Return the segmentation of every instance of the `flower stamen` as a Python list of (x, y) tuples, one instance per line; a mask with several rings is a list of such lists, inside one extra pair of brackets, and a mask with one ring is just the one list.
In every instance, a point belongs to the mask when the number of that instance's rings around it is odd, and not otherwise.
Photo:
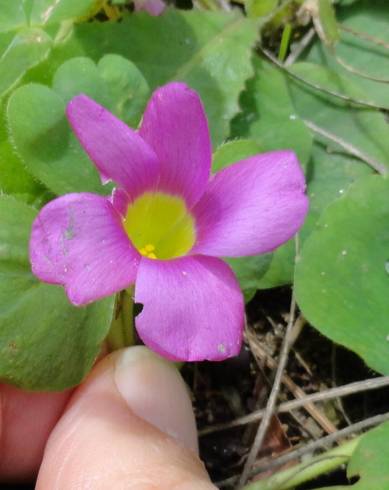
[(155, 246), (151, 244), (147, 244), (139, 250), (140, 254), (148, 258), (153, 259), (157, 259), (157, 257), (155, 253)]
[(196, 235), (194, 218), (187, 209), (185, 201), (180, 197), (161, 192), (145, 192), (129, 205), (123, 221), (124, 228), (128, 236), (141, 255), (150, 259), (168, 260), (176, 257), (185, 256), (195, 243)]

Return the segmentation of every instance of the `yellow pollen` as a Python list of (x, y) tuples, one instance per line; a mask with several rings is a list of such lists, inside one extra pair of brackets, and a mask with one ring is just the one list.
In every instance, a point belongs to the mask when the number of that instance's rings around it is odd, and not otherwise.
[(186, 255), (195, 243), (196, 234), (194, 218), (188, 210), (185, 201), (181, 198), (160, 192), (146, 192), (130, 204), (123, 222), (125, 231), (140, 254), (147, 258), (165, 260)]
[(143, 247), (139, 249), (140, 254), (148, 258), (153, 259), (157, 259), (157, 257), (155, 253), (154, 254), (155, 248), (155, 246), (151, 244), (148, 244)]

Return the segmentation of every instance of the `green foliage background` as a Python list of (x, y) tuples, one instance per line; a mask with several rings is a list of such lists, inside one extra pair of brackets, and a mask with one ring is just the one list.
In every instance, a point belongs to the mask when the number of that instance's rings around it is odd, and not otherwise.
[[(387, 117), (389, 106), (389, 10), (386, 0), (316, 0), (314, 12), (301, 0), (245, 0), (239, 8), (223, 12), (217, 0), (197, 0), (196, 8), (186, 12), (170, 6), (160, 17), (130, 12), (124, 0), (116, 8), (120, 22), (106, 19), (106, 0), (1, 0), (0, 9), (0, 379), (30, 390), (59, 390), (78, 384), (92, 367), (110, 327), (114, 305), (114, 297), (84, 308), (71, 307), (60, 287), (39, 283), (29, 270), (28, 245), (31, 224), (41, 206), (54, 197), (69, 192), (86, 191), (108, 194), (112, 187), (102, 187), (96, 171), (69, 128), (64, 113), (65, 104), (80, 91), (92, 97), (134, 128), (138, 125), (147, 100), (154, 88), (172, 80), (183, 80), (200, 93), (208, 115), (214, 148), (214, 172), (254, 153), (278, 149), (294, 149), (306, 173), (310, 210), (299, 236), (297, 257), (294, 240), (263, 256), (227, 260), (236, 272), (247, 301), (259, 290), (292, 284), (300, 311), (314, 327), (330, 339), (357, 353), (373, 370), (389, 375), (389, 135)], [(387, 423), (363, 438), (349, 465), (349, 474), (363, 476), (355, 488), (388, 488), (385, 463), (388, 429)], [(298, 52), (303, 38), (311, 36), (306, 48)]]
[[(172, 80), (182, 80), (200, 92), (209, 118), (215, 154), (214, 171), (254, 153), (289, 147), (296, 152), (306, 173), (310, 203), (309, 215), (299, 235), (299, 253), (296, 259), (293, 240), (266, 256), (230, 260), (248, 300), (259, 290), (293, 283), (298, 304), (308, 321), (325, 335), (359, 354), (373, 369), (389, 375), (388, 307), (389, 279), (389, 192), (386, 176), (389, 165), (389, 138), (385, 112), (389, 105), (388, 89), (383, 80), (389, 77), (389, 63), (384, 63), (389, 43), (389, 10), (384, 0), (344, 2), (318, 10), (306, 28), (301, 21), (303, 1), (247, 2), (243, 8), (227, 12), (198, 8), (186, 12), (170, 6), (160, 18), (119, 8), (120, 22), (104, 20), (104, 0), (3, 0), (0, 12), (0, 208), (0, 377), (29, 389), (61, 389), (78, 383), (89, 369), (108, 330), (113, 306), (112, 298), (87, 308), (75, 309), (69, 305), (58, 287), (39, 284), (31, 275), (27, 249), (31, 222), (38, 209), (54, 196), (79, 191), (110, 193), (110, 187), (101, 187), (97, 173), (70, 130), (64, 115), (65, 103), (82, 91), (107, 107), (131, 126), (136, 127), (153, 88)], [(312, 25), (318, 34), (296, 59), (273, 61), (262, 50), (270, 36), (282, 33), (288, 23), (293, 36), (285, 40), (291, 54)]]

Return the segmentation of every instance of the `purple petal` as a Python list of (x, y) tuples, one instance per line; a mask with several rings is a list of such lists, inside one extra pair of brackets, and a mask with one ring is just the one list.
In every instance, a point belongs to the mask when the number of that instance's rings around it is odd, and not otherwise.
[(139, 132), (144, 139), (155, 151), (159, 159), (161, 167), (161, 188), (174, 194), (184, 196), (189, 207), (199, 200), (204, 191), (210, 175), (211, 157), (212, 149), (206, 116), (200, 98), (196, 93), (183, 83), (171, 83), (160, 88), (154, 92), (145, 112)]
[(221, 360), (238, 354), (241, 346), (244, 317), (244, 308), (242, 294), (236, 279), (229, 266), (217, 258), (201, 256), (191, 256), (168, 261), (161, 261), (142, 258), (139, 267), (135, 293), (135, 301), (143, 304), (143, 310), (136, 320), (136, 327), (140, 336), (147, 346), (164, 356), (174, 360), (190, 361), (211, 360)]
[(166, 4), (161, 0), (136, 0), (134, 1), (135, 11), (147, 11), (150, 15), (155, 16), (159, 16), (165, 10), (166, 6)]
[(127, 212), (128, 206), (130, 204), (131, 200), (127, 193), (122, 189), (118, 188), (114, 188), (112, 192), (112, 194), (110, 200), (114, 208), (123, 218), (125, 217)]
[(192, 211), (197, 221), (197, 242), (192, 253), (222, 256), (236, 256), (255, 255), (271, 251), (292, 237), (302, 225), (308, 209), (308, 200), (304, 193), (305, 189), (304, 175), (293, 151), (277, 151), (255, 156), (239, 162), (217, 173), (210, 183), (203, 197)]
[(140, 258), (124, 231), (119, 216), (107, 198), (87, 193), (69, 194), (54, 200), (42, 208), (33, 224), (30, 242), (30, 258), (33, 272), (37, 277), (46, 282), (63, 285), (71, 302), (76, 305), (83, 305), (114, 293), (134, 283)]
[(104, 184), (111, 179), (124, 188), (133, 200), (142, 192), (155, 186), (159, 176), (159, 165), (156, 154), (144, 140), (133, 130), (103, 107), (85, 95), (80, 95), (73, 98), (67, 106), (67, 116), (76, 135), (86, 152), (99, 170)]

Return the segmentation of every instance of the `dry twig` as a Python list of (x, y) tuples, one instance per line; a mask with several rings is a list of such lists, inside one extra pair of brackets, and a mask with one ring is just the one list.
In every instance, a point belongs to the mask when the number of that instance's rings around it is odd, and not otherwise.
[(388, 43), (381, 39), (364, 32), (355, 30), (350, 27), (343, 24), (338, 24), (338, 27), (342, 30), (346, 32), (350, 33), (355, 36), (377, 45), (384, 47), (385, 49), (389, 49), (389, 43)]
[[(302, 407), (308, 403), (320, 402), (340, 397), (348, 396), (354, 394), (381, 388), (389, 386), (389, 376), (383, 376), (381, 377), (373, 378), (362, 381), (355, 382), (321, 392), (308, 395), (303, 398), (282, 403), (277, 409), (277, 413), (284, 413)], [(265, 411), (262, 409), (228, 423), (215, 425), (200, 432), (201, 436), (211, 433), (244, 425), (255, 422), (261, 419)]]
[[(249, 453), (239, 480), (238, 488), (241, 488), (246, 482), (252, 467), (256, 459), (263, 442), (272, 417), (274, 413), (279, 392), (284, 369), (287, 363), (290, 344), (290, 339), (294, 323), (295, 323), (296, 303), (293, 291), (290, 308), (289, 319), (285, 332), (285, 334), (280, 353), (278, 366), (275, 374), (273, 386), (268, 399), (266, 407), (253, 444)], [(298, 253), (298, 239), (297, 235), (295, 240), (296, 248), (296, 260)]]
[(326, 94), (338, 99), (342, 100), (350, 105), (376, 109), (381, 110), (388, 110), (389, 112), (389, 107), (383, 106), (370, 101), (363, 100), (359, 99), (334, 91), (310, 81), (298, 75), (291, 71), (278, 60), (267, 50), (263, 47), (259, 46), (260, 51), (264, 54), (266, 58), (292, 78), (315, 90)]
[(293, 460), (298, 459), (307, 454), (312, 452), (317, 449), (323, 447), (328, 447), (340, 439), (350, 436), (351, 434), (360, 432), (365, 429), (378, 425), (388, 420), (389, 420), (389, 412), (371, 417), (346, 427), (334, 433), (295, 449), (272, 460), (265, 461), (261, 466), (256, 467), (250, 476), (253, 476), (257, 474), (283, 465)]
[[(374, 416), (359, 422), (340, 430), (333, 434), (328, 435), (318, 440), (297, 448), (274, 459), (268, 460), (250, 472), (250, 478), (264, 471), (267, 471), (283, 465), (291, 461), (299, 459), (305, 455), (314, 451), (322, 447), (327, 447), (337, 441), (346, 437), (382, 423), (389, 420), (389, 412)], [(218, 488), (235, 484), (238, 480), (238, 476), (234, 476), (216, 484)]]
[(376, 82), (381, 83), (387, 84), (389, 83), (389, 79), (388, 78), (375, 76), (368, 73), (362, 71), (356, 68), (348, 63), (342, 58), (337, 55), (334, 56), (334, 57), (338, 64), (339, 64), (346, 70), (354, 75)]
[[(266, 363), (269, 368), (275, 370), (277, 367), (277, 363), (265, 350), (257, 341), (254, 335), (248, 330), (246, 334), (249, 344), (254, 356), (257, 356)], [(331, 422), (320, 410), (311, 403), (307, 403), (303, 407), (319, 425), (323, 428), (326, 433), (331, 433), (337, 430), (335, 426)], [(297, 399), (301, 399), (306, 397), (306, 394), (285, 372), (282, 377), (282, 382), (293, 395)], [(293, 326), (291, 334), (292, 341), (289, 346), (293, 345), (293, 343), (295, 330)], [(298, 317), (295, 323), (295, 325), (300, 323)]]
[(384, 176), (388, 175), (388, 168), (383, 164), (372, 158), (368, 155), (364, 153), (354, 146), (336, 135), (318, 126), (310, 120), (303, 119), (304, 123), (313, 131), (318, 134), (336, 143), (350, 154), (354, 156), (363, 161), (373, 168), (375, 171)]
[(289, 55), (284, 62), (284, 66), (289, 66), (293, 64), (300, 56), (306, 48), (311, 42), (314, 38), (316, 33), (315, 29), (312, 27), (302, 38), (300, 41), (293, 46)]

